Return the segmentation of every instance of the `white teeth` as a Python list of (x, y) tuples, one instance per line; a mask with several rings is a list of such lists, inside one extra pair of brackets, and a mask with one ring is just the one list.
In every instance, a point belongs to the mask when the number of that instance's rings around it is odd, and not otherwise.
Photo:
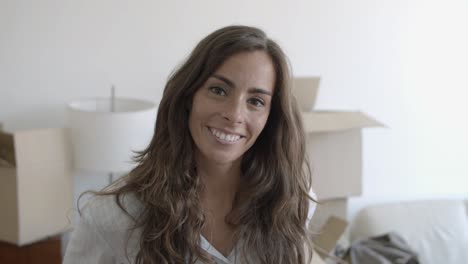
[(213, 135), (222, 140), (230, 142), (234, 142), (239, 140), (240, 138), (240, 136), (238, 135), (230, 134), (226, 134), (212, 128), (210, 129)]

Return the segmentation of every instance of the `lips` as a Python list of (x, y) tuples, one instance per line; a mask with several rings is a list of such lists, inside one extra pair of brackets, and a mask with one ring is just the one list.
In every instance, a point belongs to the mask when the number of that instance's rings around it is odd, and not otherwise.
[(212, 135), (216, 137), (216, 139), (222, 143), (232, 144), (238, 142), (244, 136), (237, 134), (231, 133), (227, 133), (223, 131), (213, 128), (210, 127), (208, 128)]

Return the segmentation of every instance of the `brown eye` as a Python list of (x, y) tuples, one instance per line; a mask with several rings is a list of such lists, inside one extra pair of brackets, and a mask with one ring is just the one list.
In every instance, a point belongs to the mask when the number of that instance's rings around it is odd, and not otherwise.
[(249, 101), (249, 103), (255, 106), (256, 107), (261, 107), (265, 106), (265, 102), (261, 99), (257, 98), (250, 98)]
[(211, 92), (217, 95), (223, 96), (227, 95), (226, 91), (223, 88), (215, 86), (213, 87), (211, 87), (209, 88), (210, 92)]

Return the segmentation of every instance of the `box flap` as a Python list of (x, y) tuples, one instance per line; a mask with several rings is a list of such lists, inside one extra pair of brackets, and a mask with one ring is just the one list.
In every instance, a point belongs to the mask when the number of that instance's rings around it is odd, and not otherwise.
[(293, 81), (293, 92), (300, 107), (302, 111), (312, 111), (315, 105), (319, 85), (320, 81), (320, 77), (296, 77)]
[(14, 140), (14, 136), (11, 134), (4, 132), (0, 131), (0, 167), (15, 167), (16, 163), (15, 157)]
[(361, 112), (357, 111), (353, 112), (337, 111), (314, 111), (310, 112), (302, 112), (303, 119), (305, 131), (309, 133), (326, 132), (340, 131), (352, 129), (359, 129), (369, 127), (384, 127), (383, 124)]
[(319, 255), (323, 258), (327, 258), (327, 255), (332, 255), (332, 252), (341, 236), (342, 236), (348, 224), (345, 220), (334, 216), (330, 216), (327, 221), (323, 226), (320, 231), (319, 235), (314, 240), (315, 245), (318, 249), (317, 251)]
[(326, 263), (320, 256), (317, 252), (313, 251), (312, 259), (310, 264), (326, 264)]
[[(0, 166), (0, 213), (1, 217), (0, 224), (0, 241), (3, 241), (16, 244), (19, 238), (19, 225), (18, 198), (17, 200), (18, 194), (16, 186), (17, 181), (16, 174), (16, 168), (8, 168)], [(2, 259), (0, 252), (0, 263)]]

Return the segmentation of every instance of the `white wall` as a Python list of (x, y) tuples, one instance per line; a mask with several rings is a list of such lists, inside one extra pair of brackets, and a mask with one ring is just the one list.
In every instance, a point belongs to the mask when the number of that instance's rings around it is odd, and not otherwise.
[[(376, 31), (372, 34), (381, 35), (376, 47), (367, 47), (379, 50), (379, 60), (371, 59), (371, 68), (365, 69), (369, 75), (367, 80), (372, 86), (367, 85), (362, 77), (359, 82), (364, 81), (361, 85), (366, 88), (360, 94), (362, 99), (356, 103), (368, 112), (377, 116), (391, 128), (385, 131), (366, 131), (364, 149), (364, 195), (351, 201), (351, 217), (361, 206), (371, 203), (397, 200), (448, 197), (453, 198), (468, 197), (468, 124), (466, 115), (468, 111), (467, 97), (468, 77), (468, 31), (466, 30), (468, 5), (468, 1), (408, 1), (405, 13), (398, 11), (402, 16), (394, 23), (385, 24), (381, 16), (376, 18)], [(396, 17), (387, 10), (384, 14), (392, 20)], [(357, 87), (353, 87), (354, 91), (359, 91)], [(382, 31), (388, 33), (381, 36)]]
[[(448, 196), (468, 196), (468, 128), (464, 114), (468, 112), (468, 103), (464, 105), (468, 57), (467, 46), (467, 2), (462, 0), (432, 1), (417, 0), (379, 1), (368, 0), (222, 1), (173, 1), (71, 0), (65, 1), (1, 0), (0, 5), (0, 120), (8, 130), (65, 125), (65, 104), (75, 98), (107, 95), (111, 83), (116, 85), (118, 95), (159, 101), (165, 80), (171, 71), (203, 36), (222, 26), (239, 23), (259, 26), (281, 43), (289, 55), (296, 75), (321, 75), (322, 81), (316, 107), (324, 109), (361, 109), (386, 124), (390, 128), (367, 130), (364, 135), (364, 192), (362, 197), (351, 200), (351, 216), (360, 206), (377, 201)], [(76, 174), (76, 194), (88, 188), (100, 188), (108, 180), (104, 175)]]

